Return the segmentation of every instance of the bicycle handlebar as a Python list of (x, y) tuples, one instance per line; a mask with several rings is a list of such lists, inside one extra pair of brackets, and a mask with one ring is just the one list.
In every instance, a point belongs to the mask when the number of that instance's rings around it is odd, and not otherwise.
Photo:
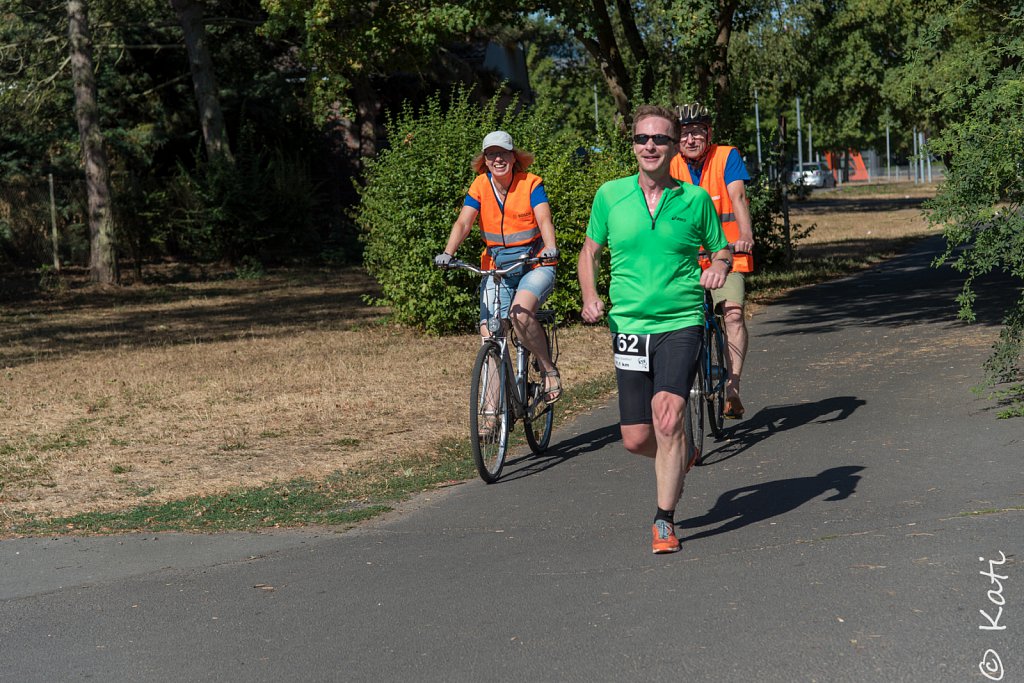
[[(734, 243), (728, 243), (727, 248), (735, 255), (750, 255), (753, 253), (749, 251), (736, 251)], [(704, 258), (709, 258), (710, 254), (706, 251), (704, 247), (700, 247), (698, 256)]]
[(542, 263), (549, 259), (543, 259), (538, 256), (524, 256), (518, 259), (511, 265), (505, 268), (483, 269), (473, 265), (457, 259), (452, 259), (446, 266), (442, 266), (443, 269), (461, 269), (468, 270), (482, 276), (490, 276), (494, 275), (503, 276), (513, 272), (528, 265)]

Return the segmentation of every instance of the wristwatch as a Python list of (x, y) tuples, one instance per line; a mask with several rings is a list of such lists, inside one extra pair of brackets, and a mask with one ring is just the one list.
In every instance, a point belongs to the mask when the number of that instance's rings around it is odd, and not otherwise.
[(724, 262), (727, 264), (727, 273), (732, 271), (733, 264), (732, 259), (724, 258), (717, 258), (712, 260), (712, 264), (717, 261)]

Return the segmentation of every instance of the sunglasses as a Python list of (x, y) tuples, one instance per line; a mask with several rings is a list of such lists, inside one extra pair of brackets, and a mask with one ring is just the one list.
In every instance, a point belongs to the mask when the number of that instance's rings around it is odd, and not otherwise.
[(640, 145), (646, 145), (649, 140), (653, 140), (656, 146), (667, 146), (670, 144), (677, 143), (677, 140), (667, 135), (663, 134), (647, 135), (649, 134), (637, 134), (632, 137), (634, 144)]
[(485, 152), (484, 157), (489, 160), (493, 160), (502, 157), (506, 158), (512, 155), (514, 153), (511, 151), (502, 150), (500, 151)]

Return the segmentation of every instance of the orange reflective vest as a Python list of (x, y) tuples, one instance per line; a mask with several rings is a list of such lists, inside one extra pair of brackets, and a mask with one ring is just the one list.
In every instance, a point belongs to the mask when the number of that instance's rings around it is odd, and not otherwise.
[[(699, 185), (710, 194), (721, 221), (723, 231), (729, 243), (734, 243), (739, 237), (739, 227), (733, 209), (733, 204), (724, 181), (726, 162), (733, 147), (711, 144), (704, 160)], [(677, 154), (671, 161), (670, 173), (674, 178), (694, 185), (685, 158), (682, 154)], [(747, 273), (753, 271), (753, 257), (748, 254), (738, 254), (734, 256), (733, 271)], [(707, 262), (702, 266), (707, 268)]]
[[(505, 247), (529, 245), (541, 237), (540, 229), (531, 204), (531, 193), (543, 182), (540, 177), (529, 173), (514, 173), (512, 182), (504, 202), (499, 202), (488, 175), (484, 173), (477, 176), (471, 185), (467, 194), (479, 204), (479, 220), (483, 238), (487, 247)], [(494, 266), (485, 248), (481, 258), (482, 268), (488, 269)]]

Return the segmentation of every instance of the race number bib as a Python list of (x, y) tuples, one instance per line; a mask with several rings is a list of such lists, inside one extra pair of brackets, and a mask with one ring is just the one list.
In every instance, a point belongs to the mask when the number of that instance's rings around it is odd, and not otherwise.
[(614, 333), (613, 338), (614, 361), (616, 368), (629, 371), (641, 371), (645, 372), (650, 370), (649, 349), (650, 335), (646, 334), (640, 335), (632, 334)]

